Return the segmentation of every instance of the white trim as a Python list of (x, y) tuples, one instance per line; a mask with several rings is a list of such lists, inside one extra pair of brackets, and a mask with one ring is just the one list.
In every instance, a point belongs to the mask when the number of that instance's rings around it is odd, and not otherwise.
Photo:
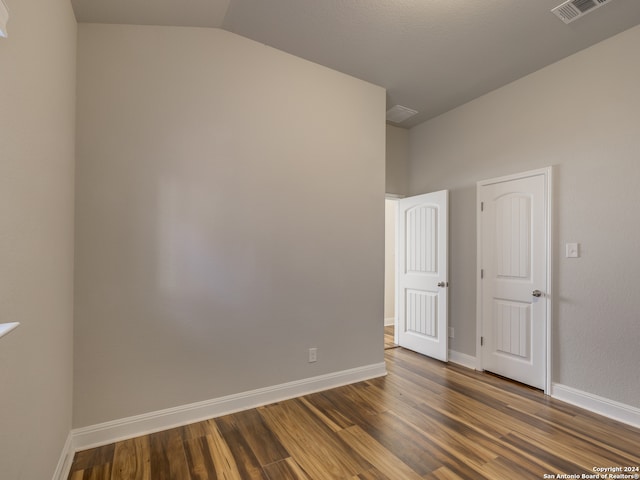
[(455, 351), (449, 349), (449, 362), (460, 365), (467, 368), (475, 370), (476, 368), (477, 361), (476, 357), (470, 355)]
[(384, 326), (394, 326), (395, 324), (395, 316), (393, 317), (386, 317), (384, 320)]
[(482, 225), (480, 213), (481, 203), (481, 182), (477, 182), (476, 187), (476, 368), (477, 371), (484, 371), (482, 360), (482, 342), (481, 342), (483, 326), (482, 321), (482, 313), (483, 303), (482, 305), (483, 292), (481, 279), (482, 265)]
[(386, 364), (379, 363), (337, 372), (226, 396), (116, 420), (72, 430), (73, 452), (104, 445), (118, 441), (172, 428), (292, 398), (386, 375)]
[(546, 377), (544, 393), (547, 395), (551, 395), (553, 383), (553, 372), (552, 368), (553, 356), (553, 325), (552, 321), (553, 315), (553, 300), (554, 296), (553, 279), (553, 270), (554, 266), (553, 262), (554, 254), (554, 217), (553, 213), (554, 197), (553, 167), (551, 166), (544, 169), (546, 177), (546, 181), (545, 186), (547, 198), (547, 260), (547, 309), (546, 332)]
[(8, 323), (0, 323), (0, 337), (2, 337), (6, 335), (19, 326), (21, 324), (18, 322), (12, 322)]
[(615, 401), (561, 384), (553, 384), (551, 392), (552, 397), (565, 402), (635, 427), (640, 429), (640, 408), (635, 407)]
[(395, 225), (394, 229), (395, 233), (394, 252), (394, 256), (395, 260), (394, 264), (394, 291), (395, 289), (394, 298), (394, 344), (399, 346), (399, 326), (398, 307), (400, 299), (400, 292), (398, 286), (398, 281), (400, 274), (400, 269), (398, 260), (399, 248), (398, 242), (399, 236), (399, 202), (396, 202), (395, 221)]
[(549, 166), (544, 168), (536, 169), (514, 174), (507, 175), (499, 177), (483, 180), (477, 182), (478, 186), (485, 186), (521, 179), (532, 177), (540, 175), (548, 175), (553, 167)]
[(0, 0), (0, 37), (7, 38), (7, 23), (9, 19), (9, 13), (8, 9), (4, 0)]
[(54, 480), (67, 480), (69, 475), (74, 456), (74, 452), (72, 448), (72, 436), (71, 431), (67, 437), (57, 465), (52, 478)]
[(545, 387), (544, 394), (551, 395), (552, 389), (552, 341), (553, 287), (552, 283), (553, 273), (553, 265), (552, 261), (554, 253), (553, 233), (553, 167), (547, 167), (485, 180), (477, 182), (476, 189), (477, 247), (477, 267), (476, 277), (477, 281), (476, 298), (476, 350), (477, 354), (475, 363), (477, 371), (483, 371), (481, 338), (482, 334), (482, 284), (480, 277), (482, 266), (482, 224), (480, 215), (481, 197), (481, 187), (534, 176), (543, 175), (545, 180), (546, 226), (547, 230), (546, 237), (547, 259), (546, 293), (547, 305), (545, 328)]

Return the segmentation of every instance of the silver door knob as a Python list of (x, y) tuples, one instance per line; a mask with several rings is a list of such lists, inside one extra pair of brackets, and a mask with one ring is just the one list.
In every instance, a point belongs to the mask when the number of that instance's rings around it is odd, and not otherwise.
[(446, 283), (442, 281), (440, 282), (438, 282), (437, 286), (440, 287), (445, 287), (446, 285)]
[(542, 292), (541, 291), (536, 289), (532, 292), (532, 296), (536, 297), (540, 297), (542, 296)]

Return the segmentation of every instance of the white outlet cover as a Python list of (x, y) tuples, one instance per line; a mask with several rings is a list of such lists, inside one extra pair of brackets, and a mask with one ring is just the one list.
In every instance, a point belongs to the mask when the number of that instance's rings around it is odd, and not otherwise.
[(308, 353), (308, 361), (309, 363), (313, 363), (317, 361), (317, 347), (312, 347), (314, 348), (309, 348)]
[(577, 243), (566, 243), (566, 258), (578, 258), (579, 256), (579, 244)]

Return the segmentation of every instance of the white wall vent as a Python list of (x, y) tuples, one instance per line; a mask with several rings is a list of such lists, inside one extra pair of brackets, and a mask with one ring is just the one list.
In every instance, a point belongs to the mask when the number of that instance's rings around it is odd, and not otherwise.
[(561, 19), (566, 25), (577, 19), (613, 0), (569, 0), (552, 9), (551, 12)]

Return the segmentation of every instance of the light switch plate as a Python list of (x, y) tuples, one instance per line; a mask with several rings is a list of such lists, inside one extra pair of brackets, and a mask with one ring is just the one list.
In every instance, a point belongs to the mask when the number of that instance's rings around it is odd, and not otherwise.
[(566, 258), (578, 258), (579, 256), (579, 244), (577, 243), (566, 243)]

